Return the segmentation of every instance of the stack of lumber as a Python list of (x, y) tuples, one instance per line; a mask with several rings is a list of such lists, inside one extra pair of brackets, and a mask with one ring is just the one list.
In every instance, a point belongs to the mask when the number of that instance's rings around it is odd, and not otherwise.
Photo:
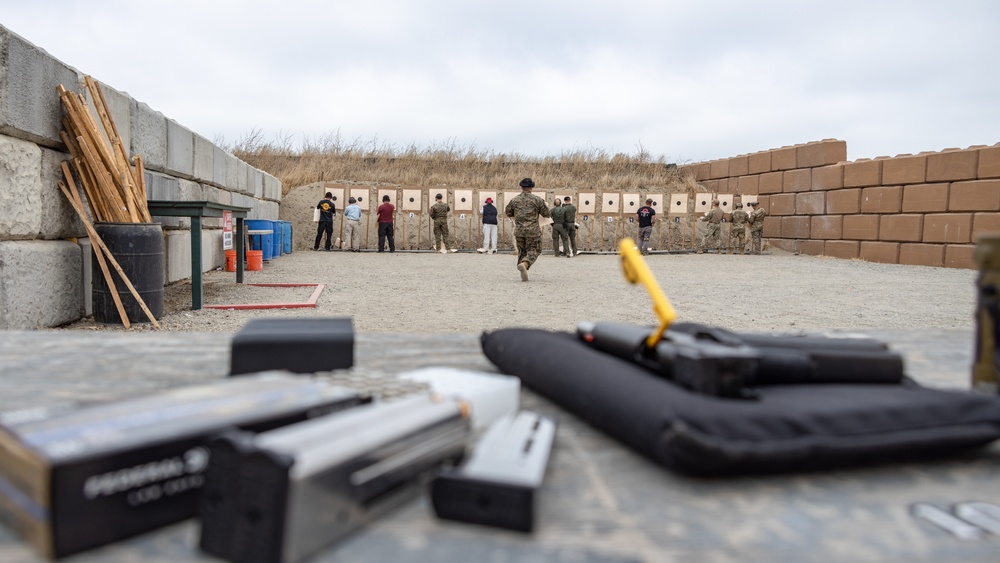
[(147, 206), (144, 173), (141, 156), (136, 155), (132, 165), (119, 136), (99, 85), (89, 76), (85, 76), (85, 84), (92, 97), (101, 125), (94, 118), (84, 97), (59, 85), (57, 89), (66, 114), (63, 119), (63, 130), (60, 135), (72, 158), (61, 164), (66, 183), (58, 182), (58, 186), (82, 221), (92, 242), (95, 254), (123, 324), (127, 329), (131, 326), (108, 266), (113, 267), (154, 326), (161, 327), (114, 257), (96, 231), (88, 215), (74, 177), (74, 170), (81, 185), (94, 220), (98, 222), (149, 223), (151, 219)]

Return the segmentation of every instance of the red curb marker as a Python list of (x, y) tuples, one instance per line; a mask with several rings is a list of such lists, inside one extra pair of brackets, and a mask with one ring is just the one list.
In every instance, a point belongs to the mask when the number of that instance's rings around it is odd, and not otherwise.
[(266, 287), (317, 287), (306, 302), (298, 303), (273, 303), (251, 304), (237, 304), (205, 305), (203, 308), (231, 310), (277, 309), (282, 308), (315, 308), (319, 297), (325, 287), (325, 284), (305, 283), (256, 283), (247, 285)]

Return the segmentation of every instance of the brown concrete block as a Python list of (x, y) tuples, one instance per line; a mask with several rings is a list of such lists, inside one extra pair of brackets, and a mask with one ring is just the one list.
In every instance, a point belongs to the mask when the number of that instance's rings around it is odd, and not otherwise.
[(908, 184), (918, 184), (926, 182), (926, 175), (927, 155), (902, 155), (894, 158), (884, 160), (882, 167), (882, 183), (885, 185)]
[(1000, 179), (993, 180), (979, 180), (964, 182), (956, 182), (951, 184), (948, 207), (948, 211), (995, 211), (1000, 210)]
[(824, 215), (812, 217), (810, 225), (810, 238), (815, 240), (838, 239), (842, 239), (843, 227), (843, 216), (839, 215)]
[(826, 213), (833, 214), (855, 214), (860, 212), (860, 208), (861, 188), (851, 188), (845, 189), (834, 190), (826, 192)]
[(928, 266), (939, 267), (944, 265), (944, 254), (945, 246), (940, 244), (901, 244), (899, 255), (899, 263), (902, 264)]
[(922, 228), (924, 216), (917, 214), (912, 214), (908, 215), (886, 215), (881, 217), (879, 232), (879, 240), (887, 241), (918, 242), (922, 240), (923, 232)]
[(766, 173), (771, 171), (771, 154), (769, 151), (748, 155), (748, 174), (757, 174)]
[(980, 235), (987, 234), (995, 234), (1000, 233), (1000, 213), (975, 213), (973, 219), (973, 225), (971, 239), (974, 242)]
[(747, 156), (738, 156), (730, 159), (729, 164), (729, 176), (737, 177), (749, 174), (749, 160)]
[(782, 218), (769, 216), (765, 218), (765, 221), (762, 236), (766, 238), (777, 238), (782, 236), (781, 226)]
[(882, 242), (862, 241), (860, 245), (859, 257), (863, 260), (867, 261), (893, 264), (898, 263), (899, 243)]
[(850, 240), (878, 240), (880, 216), (876, 215), (849, 215), (844, 217), (843, 222), (843, 238)]
[(924, 216), (923, 235), (923, 242), (928, 243), (971, 243), (972, 213), (948, 213), (946, 214), (929, 214)]
[(974, 253), (975, 245), (946, 245), (945, 252), (944, 266), (952, 268), (977, 269), (977, 265), (974, 258)]
[(859, 187), (878, 186), (882, 184), (882, 160), (860, 160), (853, 162), (848, 162), (844, 164), (844, 187)]
[(978, 159), (979, 151), (975, 149), (971, 150), (957, 150), (927, 155), (927, 182), (970, 180), (977, 178)]
[(772, 246), (786, 252), (794, 253), (798, 252), (798, 247), (801, 241), (790, 239), (768, 239), (768, 243)]
[(805, 192), (795, 194), (795, 213), (801, 215), (819, 215), (825, 213), (826, 203), (826, 192)]
[(818, 240), (803, 240), (799, 242), (797, 251), (801, 254), (813, 256), (819, 256), (824, 254), (824, 241)]
[(706, 180), (711, 178), (711, 163), (707, 162), (703, 162), (694, 165), (694, 179), (697, 181), (701, 181)]
[(799, 192), (811, 190), (811, 169), (796, 169), (790, 170), (784, 172), (782, 178), (782, 192)]
[(990, 147), (979, 149), (977, 178), (1000, 178), (1000, 144)]
[(902, 212), (906, 213), (923, 212), (947, 212), (948, 204), (949, 185), (945, 182), (936, 184), (920, 184), (903, 186)]
[(882, 186), (862, 189), (861, 196), (861, 209), (862, 213), (897, 213), (901, 211), (902, 205), (902, 186)]
[(846, 160), (847, 152), (846, 142), (837, 140), (826, 140), (818, 142), (811, 143), (797, 147), (796, 152), (796, 157), (797, 167), (802, 168), (806, 168), (817, 167), (841, 162)]
[(736, 193), (748, 195), (757, 195), (759, 192), (759, 181), (760, 177), (757, 175), (749, 175), (737, 178), (737, 189)]
[[(730, 177), (725, 180), (720, 182), (720, 193), (735, 194), (737, 190), (738, 186), (738, 177)], [(722, 191), (721, 187), (722, 183), (726, 183), (726, 189)]]
[(796, 208), (796, 194), (778, 194), (770, 196), (769, 207), (766, 208), (769, 215), (779, 216), (795, 214)]
[(729, 176), (729, 159), (724, 159), (710, 162), (710, 178), (713, 179), (724, 178)]
[(795, 169), (797, 166), (797, 147), (784, 147), (786, 148), (776, 149), (771, 151), (771, 171), (779, 171)]
[(829, 190), (838, 189), (844, 187), (844, 164), (834, 164), (836, 165), (824, 166), (812, 169), (811, 190)]
[(759, 178), (759, 194), (765, 194), (780, 193), (783, 191), (782, 186), (782, 172), (768, 172), (770, 173), (761, 174)]
[(789, 217), (781, 217), (781, 236), (784, 238), (809, 239), (810, 235), (810, 217), (806, 216), (793, 216)]
[(844, 259), (857, 259), (859, 256), (860, 243), (856, 241), (826, 240), (824, 246), (824, 250), (823, 254), (827, 256)]

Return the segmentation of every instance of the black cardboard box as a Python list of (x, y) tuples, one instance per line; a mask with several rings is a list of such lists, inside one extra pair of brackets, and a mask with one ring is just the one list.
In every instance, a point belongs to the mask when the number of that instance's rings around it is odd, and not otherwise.
[(355, 406), (365, 401), (354, 391), (325, 382), (281, 372), (269, 372), (176, 389), (141, 398), (77, 408), (32, 409), (0, 415), (0, 517), (47, 557), (62, 557), (192, 517), (197, 513), (197, 494), (204, 482), (204, 472), (210, 460), (206, 441), (222, 431), (235, 428), (260, 432)]

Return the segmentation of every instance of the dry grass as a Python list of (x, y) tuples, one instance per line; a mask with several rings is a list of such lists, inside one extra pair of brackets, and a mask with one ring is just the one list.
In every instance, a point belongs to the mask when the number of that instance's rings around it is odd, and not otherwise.
[(654, 158), (640, 146), (635, 155), (614, 154), (598, 149), (562, 153), (557, 156), (536, 157), (495, 152), (460, 146), (453, 142), (423, 148), (412, 145), (400, 148), (376, 140), (347, 142), (337, 133), (306, 141), (296, 148), (290, 135), (279, 135), (268, 141), (260, 130), (255, 129), (227, 148), (238, 158), (281, 179), (285, 192), (296, 187), (321, 181), (341, 183), (366, 183), (403, 186), (457, 186), (483, 190), (511, 189), (525, 176), (531, 177), (540, 185), (556, 188), (584, 188), (610, 191), (695, 192), (696, 185), (692, 178), (675, 165), (665, 161), (664, 157)]

